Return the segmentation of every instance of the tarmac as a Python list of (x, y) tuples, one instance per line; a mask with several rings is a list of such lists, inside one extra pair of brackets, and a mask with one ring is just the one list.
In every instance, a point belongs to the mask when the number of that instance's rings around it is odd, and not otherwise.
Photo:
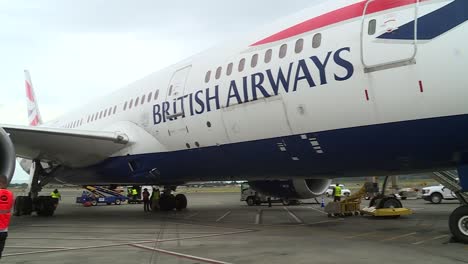
[(434, 205), (422, 200), (403, 200), (405, 206), (414, 210), (415, 214), (397, 219), (380, 219), (358, 216), (343, 218), (328, 218), (319, 204), (308, 203), (287, 207), (276, 203), (270, 208), (266, 205), (250, 207), (239, 201), (240, 195), (236, 193), (188, 193), (189, 209), (179, 212), (159, 212), (143, 213), (143, 205), (103, 205), (86, 208), (74, 202), (80, 191), (63, 191), (63, 198), (54, 217), (23, 216), (13, 217), (1, 263), (112, 263), (116, 264), (157, 263), (292, 263), (449, 263), (468, 263), (468, 245), (451, 242), (448, 221), (449, 213), (459, 205), (457, 201), (445, 201), (441, 204)]

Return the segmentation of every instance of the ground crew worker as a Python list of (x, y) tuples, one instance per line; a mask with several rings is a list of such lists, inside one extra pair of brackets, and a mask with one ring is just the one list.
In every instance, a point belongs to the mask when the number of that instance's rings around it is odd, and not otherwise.
[(136, 188), (133, 188), (132, 191), (132, 196), (134, 201), (137, 201), (138, 199), (138, 192)]
[(149, 212), (151, 211), (150, 206), (150, 194), (147, 189), (148, 188), (144, 188), (144, 190), (142, 194), (143, 197), (144, 209), (145, 212)]
[(151, 197), (151, 207), (153, 211), (159, 210), (159, 207), (160, 193), (159, 189), (153, 188), (153, 191)]
[(342, 200), (341, 199), (342, 192), (341, 188), (338, 183), (337, 183), (334, 189), (333, 194), (334, 198), (334, 202), (338, 202)]
[(12, 192), (6, 189), (8, 184), (7, 178), (3, 175), (0, 175), (0, 259), (2, 254), (8, 234), (8, 227), (10, 223), (11, 213), (11, 209), (14, 203), (14, 197)]
[(51, 196), (54, 200), (55, 207), (57, 207), (57, 206), (59, 202), (60, 199), (61, 201), (61, 195), (58, 190), (59, 189), (55, 189), (51, 194)]

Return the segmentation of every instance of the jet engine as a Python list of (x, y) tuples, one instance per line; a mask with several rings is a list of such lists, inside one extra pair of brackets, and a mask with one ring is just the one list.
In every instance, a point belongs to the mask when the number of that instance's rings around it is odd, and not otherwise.
[(13, 145), (8, 134), (0, 127), (0, 175), (5, 175), (7, 178), (9, 183), (10, 182), (13, 176), (15, 168), (15, 164), (16, 159), (15, 150)]
[(326, 192), (331, 182), (331, 179), (295, 179), (291, 180), (282, 180), (260, 181), (252, 181), (248, 182), (251, 188), (256, 191), (265, 195), (279, 198), (296, 199), (305, 199), (314, 198), (319, 196)]

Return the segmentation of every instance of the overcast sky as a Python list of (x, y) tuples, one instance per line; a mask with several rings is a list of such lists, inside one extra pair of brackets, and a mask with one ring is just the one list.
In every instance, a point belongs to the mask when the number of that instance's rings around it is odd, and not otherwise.
[[(222, 42), (305, 8), (323, 0), (237, 0), (233, 1), (205, 0), (192, 1), (124, 0), (2, 0), (0, 6), (0, 123), (27, 125), (27, 117), (23, 70), (29, 68), (43, 119), (47, 121), (55, 118), (92, 99), (109, 93), (135, 80)], [(26, 179), (20, 168), (15, 176), (15, 180)]]

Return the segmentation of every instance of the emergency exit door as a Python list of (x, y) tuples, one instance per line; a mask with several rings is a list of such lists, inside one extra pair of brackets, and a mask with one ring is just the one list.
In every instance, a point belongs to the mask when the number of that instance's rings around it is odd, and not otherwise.
[(361, 36), (361, 59), (364, 66), (365, 72), (371, 72), (404, 66), (416, 63), (415, 58), (417, 51), (417, 35), (418, 5), (420, 0), (368, 0), (364, 6), (362, 19)]

